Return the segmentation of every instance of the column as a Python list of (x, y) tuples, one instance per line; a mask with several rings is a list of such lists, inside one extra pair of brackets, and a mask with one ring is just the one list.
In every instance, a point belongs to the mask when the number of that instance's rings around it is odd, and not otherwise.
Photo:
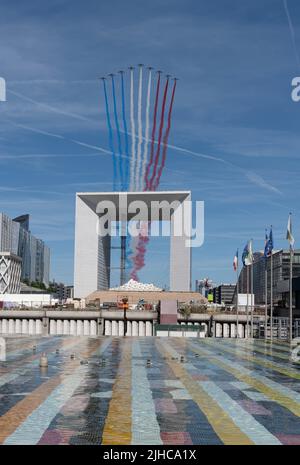
[(83, 335), (83, 324), (82, 320), (78, 319), (77, 322), (77, 329), (76, 333), (78, 337), (79, 336)]
[(138, 322), (136, 321), (132, 321), (132, 336), (138, 336)]
[(90, 327), (89, 320), (84, 320), (83, 325), (83, 335), (85, 336), (89, 336), (90, 334)]
[(127, 320), (127, 329), (126, 336), (132, 336), (132, 322)]
[(22, 321), (22, 334), (28, 334), (28, 320), (24, 319)]
[(110, 336), (112, 335), (112, 325), (110, 320), (104, 320), (105, 328), (105, 335)]
[(77, 331), (76, 324), (76, 320), (71, 320), (70, 323), (70, 335), (75, 336), (76, 336), (76, 329)]
[(96, 336), (97, 334), (97, 321), (95, 320), (91, 320), (90, 323), (90, 336)]
[(9, 319), (8, 322), (8, 333), (10, 334), (14, 334), (15, 332), (15, 323), (14, 319)]
[(50, 319), (50, 335), (55, 335), (57, 334), (56, 329), (56, 321), (54, 319)]
[(70, 333), (70, 325), (69, 320), (65, 319), (64, 321), (63, 319), (63, 334), (65, 335), (69, 335)]
[(145, 325), (144, 321), (139, 321), (138, 335), (143, 337), (144, 335), (145, 337)]
[(152, 336), (152, 322), (150, 321), (146, 321), (146, 336)]

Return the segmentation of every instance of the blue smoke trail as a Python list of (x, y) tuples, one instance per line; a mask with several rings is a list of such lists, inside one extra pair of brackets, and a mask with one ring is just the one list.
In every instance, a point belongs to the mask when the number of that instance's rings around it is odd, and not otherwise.
[(123, 128), (125, 136), (125, 151), (127, 158), (125, 162), (125, 175), (124, 182), (125, 190), (129, 189), (128, 188), (129, 182), (129, 145), (128, 134), (126, 118), (125, 102), (125, 98), (124, 81), (123, 72), (121, 72), (121, 81), (122, 101), (122, 108)]
[(113, 155), (113, 190), (115, 191), (116, 189), (117, 171), (116, 156), (114, 148), (113, 139), (112, 129), (109, 110), (108, 100), (105, 79), (102, 79), (103, 83), (105, 99), (106, 115), (107, 120), (107, 124), (109, 131), (109, 141), (110, 149)]
[(125, 191), (124, 190), (124, 180), (123, 176), (122, 155), (122, 147), (120, 129), (118, 119), (115, 89), (114, 77), (115, 76), (111, 75), (112, 85), (113, 100), (114, 114), (115, 124), (117, 131), (118, 146), (119, 154), (118, 158), (119, 160), (119, 167), (121, 183), (121, 190)]
[[(125, 148), (126, 158), (125, 163), (124, 184), (124, 190), (127, 190), (129, 185), (129, 142), (127, 124), (126, 119), (125, 98), (124, 77), (124, 73), (120, 71), (121, 79), (121, 83), (122, 105), (122, 111), (123, 129), (125, 136)], [(130, 268), (132, 264), (129, 258), (130, 250), (130, 237), (127, 233), (126, 240), (126, 245), (125, 264), (125, 268)]]

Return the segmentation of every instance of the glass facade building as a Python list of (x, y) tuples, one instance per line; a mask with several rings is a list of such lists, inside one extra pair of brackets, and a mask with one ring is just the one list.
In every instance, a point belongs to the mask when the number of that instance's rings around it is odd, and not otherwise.
[(42, 240), (33, 236), (29, 230), (29, 215), (23, 215), (13, 220), (3, 213), (0, 213), (0, 252), (10, 252), (18, 256), (22, 259), (21, 276), (21, 280), (33, 281), (43, 283), (48, 287), (49, 283), (50, 263), (50, 250)]
[[(271, 282), (271, 257), (265, 259), (262, 252), (257, 252), (254, 254), (253, 273), (253, 291), (255, 295), (255, 302), (260, 305), (265, 304), (266, 287), (265, 285), (267, 277), (267, 300), (270, 304)], [(280, 284), (284, 281), (289, 280), (290, 264), (290, 254), (289, 250), (278, 250), (273, 252), (272, 262), (273, 260), (273, 300), (274, 304), (279, 304), (282, 299), (282, 292)], [(241, 271), (239, 278), (239, 293), (247, 293), (247, 267), (249, 270), (249, 293), (251, 290), (251, 266), (248, 267), (244, 266)], [(293, 260), (293, 278), (300, 277), (300, 250), (298, 249), (294, 251)]]

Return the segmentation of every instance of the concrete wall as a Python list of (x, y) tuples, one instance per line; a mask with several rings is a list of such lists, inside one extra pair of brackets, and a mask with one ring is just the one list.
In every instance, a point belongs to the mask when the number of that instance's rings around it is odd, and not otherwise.
[(97, 229), (98, 217), (86, 202), (81, 199), (80, 196), (76, 196), (75, 238), (74, 271), (74, 297), (84, 298), (97, 289), (104, 289), (109, 287), (109, 267), (107, 267), (108, 254), (106, 248), (110, 246), (109, 239), (104, 240), (99, 237), (97, 233)]
[[(108, 311), (25, 311), (5, 310), (0, 312), (0, 335), (44, 335), (99, 336), (103, 335), (112, 336), (152, 336), (154, 333), (154, 326), (158, 316), (156, 312), (152, 312), (128, 311), (125, 320), (123, 311), (116, 310)], [(210, 314), (191, 314), (188, 321), (178, 314), (178, 323), (184, 325), (188, 325), (195, 328), (195, 334), (200, 323), (205, 327), (205, 332), (201, 332), (200, 337), (206, 337), (210, 335), (217, 337), (236, 337), (236, 317), (234, 314), (230, 315), (214, 315), (212, 320)], [(239, 318), (238, 333), (241, 338), (245, 337), (246, 317), (240, 314)], [(264, 319), (262, 315), (259, 319), (262, 323)]]
[(176, 301), (181, 303), (184, 302), (196, 301), (204, 304), (208, 300), (197, 292), (174, 291), (129, 291), (125, 292), (123, 291), (105, 290), (102, 291), (96, 291), (86, 297), (86, 304), (97, 300), (101, 303), (106, 302), (116, 302), (121, 300), (125, 294), (128, 299), (129, 304), (136, 304), (140, 299), (144, 299), (145, 302), (157, 304), (160, 300)]

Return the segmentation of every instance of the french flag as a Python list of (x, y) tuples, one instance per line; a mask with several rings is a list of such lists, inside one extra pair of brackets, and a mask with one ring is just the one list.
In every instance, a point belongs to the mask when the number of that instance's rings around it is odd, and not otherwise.
[(234, 258), (233, 263), (233, 267), (234, 271), (237, 271), (238, 265), (238, 250), (237, 250), (235, 255)]

